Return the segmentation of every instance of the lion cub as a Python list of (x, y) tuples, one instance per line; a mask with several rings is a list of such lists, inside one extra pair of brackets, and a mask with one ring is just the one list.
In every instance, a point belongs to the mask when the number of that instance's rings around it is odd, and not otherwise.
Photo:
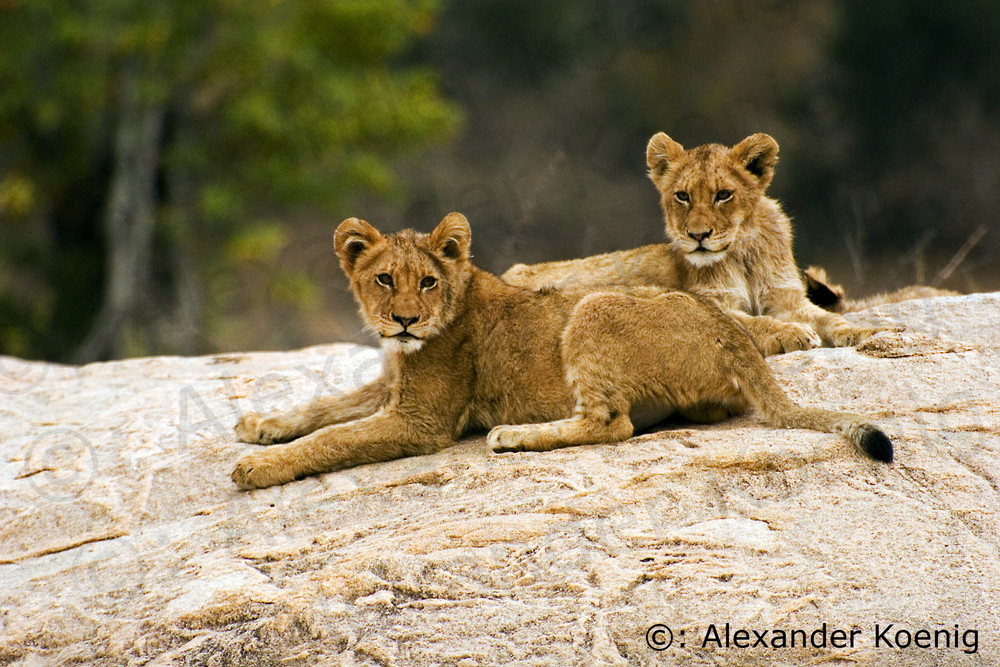
[(384, 236), (364, 220), (349, 218), (337, 228), (333, 242), (365, 322), (381, 339), (386, 355), (382, 377), (353, 392), (266, 417), (248, 413), (235, 426), (240, 440), (253, 443), (289, 442), (243, 455), (231, 476), (241, 490), (286, 483), (301, 477), (362, 464), (438, 451), (469, 431), (491, 429), (487, 438), (494, 451), (547, 450), (571, 445), (616, 442), (673, 414), (699, 421), (716, 421), (753, 407), (768, 424), (840, 433), (871, 458), (890, 463), (894, 452), (887, 436), (863, 418), (845, 413), (799, 407), (786, 397), (746, 332), (707, 298), (644, 287), (629, 292), (532, 290), (511, 286), (470, 263), (471, 231), (464, 216), (452, 212), (428, 235), (408, 230)]
[(554, 286), (597, 288), (609, 285), (650, 285), (687, 291), (714, 298), (732, 316), (746, 327), (765, 355), (810, 348), (824, 343), (836, 346), (857, 345), (879, 329), (855, 327), (841, 315), (830, 313), (810, 303), (793, 257), (791, 222), (774, 199), (765, 196), (778, 160), (778, 143), (767, 134), (753, 134), (731, 148), (712, 143), (688, 150), (662, 132), (650, 138), (646, 156), (649, 176), (659, 191), (669, 242), (575, 260), (513, 266), (501, 277), (510, 284), (536, 288)]

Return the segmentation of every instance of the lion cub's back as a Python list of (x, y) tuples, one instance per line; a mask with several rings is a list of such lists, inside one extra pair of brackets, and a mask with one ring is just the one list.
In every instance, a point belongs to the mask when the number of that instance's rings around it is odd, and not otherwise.
[(730, 370), (758, 353), (747, 333), (709, 300), (682, 292), (665, 292), (655, 296), (610, 292), (599, 292), (587, 296), (576, 306), (563, 337), (564, 358), (592, 365), (595, 375), (605, 379), (609, 386), (617, 385), (638, 396), (666, 388), (683, 405), (687, 395), (695, 402), (710, 394), (729, 395), (734, 389)]
[(500, 277), (509, 284), (534, 289), (546, 287), (556, 287), (562, 289), (590, 289), (614, 285), (654, 285), (670, 288), (680, 287), (680, 280), (673, 255), (667, 244), (654, 244), (584, 258), (531, 265), (516, 264)]

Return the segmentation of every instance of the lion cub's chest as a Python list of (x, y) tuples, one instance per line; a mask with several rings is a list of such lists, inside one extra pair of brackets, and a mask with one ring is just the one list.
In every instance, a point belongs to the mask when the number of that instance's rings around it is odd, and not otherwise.
[(761, 296), (762, 288), (755, 279), (754, 274), (743, 261), (720, 261), (716, 265), (693, 270), (689, 273), (685, 282), (685, 290), (714, 298), (726, 309), (740, 311), (754, 315), (762, 314)]

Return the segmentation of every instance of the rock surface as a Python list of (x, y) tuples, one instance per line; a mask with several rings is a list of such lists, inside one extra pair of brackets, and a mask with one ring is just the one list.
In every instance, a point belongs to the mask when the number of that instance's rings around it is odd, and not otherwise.
[[(251, 446), (235, 442), (231, 428), (243, 410), (267, 411), (356, 385), (378, 373), (378, 354), (369, 348), (337, 344), (292, 352), (146, 359), (72, 367), (0, 359), (0, 664), (189, 665), (341, 664), (346, 665), (842, 665), (1000, 665), (1000, 293), (909, 302), (856, 313), (858, 321), (907, 325), (906, 332), (881, 335), (860, 349), (822, 349), (774, 357), (770, 365), (795, 401), (871, 414), (894, 439), (898, 458), (890, 467), (859, 458), (839, 436), (764, 427), (751, 415), (712, 426), (673, 425), (619, 444), (549, 452), (493, 455), (479, 436), (437, 454), (351, 469), (251, 493), (237, 492), (228, 477), (234, 460)], [(761, 632), (766, 646), (740, 648), (739, 628)], [(674, 642), (661, 653), (649, 647), (672, 636), (653, 624), (669, 625)]]

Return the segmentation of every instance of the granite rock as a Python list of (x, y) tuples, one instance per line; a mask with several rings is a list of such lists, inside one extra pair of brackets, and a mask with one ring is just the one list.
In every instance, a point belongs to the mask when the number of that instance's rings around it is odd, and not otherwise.
[(0, 664), (29, 665), (434, 665), (840, 665), (1000, 665), (1000, 293), (896, 303), (850, 315), (858, 322), (906, 326), (855, 349), (820, 349), (772, 357), (768, 363), (795, 401), (870, 414), (896, 443), (896, 462), (889, 466), (862, 459), (837, 435), (765, 427), (752, 414), (711, 426), (669, 424), (621, 443), (541, 453), (492, 454), (478, 436), (436, 454), (365, 466), (244, 494), (228, 479), (235, 459), (253, 446), (235, 442), (232, 428), (239, 415), (251, 409), (264, 412), (355, 386), (378, 374), (378, 351), (345, 343), (289, 352), (139, 359), (74, 367), (0, 358)]

